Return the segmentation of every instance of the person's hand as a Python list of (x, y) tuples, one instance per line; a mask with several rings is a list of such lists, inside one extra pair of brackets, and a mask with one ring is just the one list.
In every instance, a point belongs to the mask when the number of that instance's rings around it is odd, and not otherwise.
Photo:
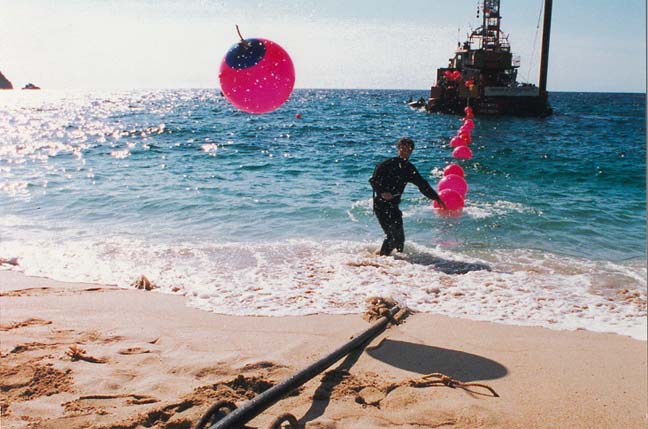
[(389, 192), (384, 192), (382, 193), (381, 194), (381, 198), (386, 201), (391, 201), (389, 200), (393, 199), (393, 195)]

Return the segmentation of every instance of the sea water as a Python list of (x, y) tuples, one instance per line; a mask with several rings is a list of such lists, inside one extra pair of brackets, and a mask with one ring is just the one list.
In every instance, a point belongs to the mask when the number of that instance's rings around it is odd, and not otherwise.
[(402, 203), (406, 234), (405, 252), (387, 258), (374, 255), (384, 237), (372, 212), (370, 177), (377, 162), (394, 155), (397, 138), (410, 135), (417, 143), (411, 161), (434, 187), (452, 158), (449, 143), (461, 124), (460, 117), (412, 111), (405, 101), (426, 91), (346, 90), (296, 90), (286, 104), (273, 113), (257, 116), (236, 111), (215, 89), (92, 92), (8, 91), (0, 93), (0, 257), (18, 257), (22, 272), (63, 280), (108, 283), (127, 288), (142, 274), (159, 286), (158, 292), (186, 295), (193, 306), (218, 313), (268, 316), (362, 312), (367, 296), (391, 296), (415, 310), (465, 318), (520, 325), (613, 332), (646, 339), (646, 94), (550, 93), (554, 114), (547, 118), (476, 117), (472, 141), (473, 159), (461, 162), (470, 188), (461, 217), (440, 217), (413, 184), (407, 186)]

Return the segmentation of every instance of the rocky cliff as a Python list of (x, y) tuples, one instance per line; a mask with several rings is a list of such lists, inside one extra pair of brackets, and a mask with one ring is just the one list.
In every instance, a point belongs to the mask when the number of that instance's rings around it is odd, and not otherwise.
[(0, 89), (13, 89), (13, 86), (11, 82), (0, 72)]

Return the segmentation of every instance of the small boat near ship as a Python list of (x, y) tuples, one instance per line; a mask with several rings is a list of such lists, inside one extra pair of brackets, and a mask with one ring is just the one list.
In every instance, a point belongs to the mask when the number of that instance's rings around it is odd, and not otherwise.
[(28, 83), (21, 89), (26, 90), (40, 90), (41, 88), (37, 86), (32, 83)]
[(414, 109), (418, 109), (423, 108), (426, 106), (427, 101), (422, 97), (421, 97), (417, 100), (413, 100), (411, 96), (408, 102), (408, 106)]
[(545, 0), (539, 86), (527, 83), (518, 83), (517, 77), (520, 60), (513, 56), (508, 38), (501, 30), (500, 0), (483, 0), (481, 3), (482, 25), (471, 32), (467, 40), (458, 44), (454, 57), (450, 58), (448, 67), (437, 69), (436, 84), (431, 87), (429, 98), (423, 106), (426, 111), (462, 115), (466, 106), (471, 106), (475, 114), (488, 115), (507, 115), (543, 117), (553, 114), (548, 102), (548, 94), (546, 89), (552, 0)]

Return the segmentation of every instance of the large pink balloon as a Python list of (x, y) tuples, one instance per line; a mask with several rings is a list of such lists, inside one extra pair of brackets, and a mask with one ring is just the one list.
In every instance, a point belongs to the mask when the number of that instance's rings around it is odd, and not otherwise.
[(450, 142), (451, 147), (454, 148), (467, 145), (467, 141), (463, 138), (459, 136), (456, 136), (452, 138)]
[(453, 174), (463, 177), (465, 176), (463, 168), (457, 164), (452, 163), (454, 164), (450, 164), (444, 168), (443, 175), (446, 176)]
[(467, 146), (459, 146), (453, 150), (452, 155), (454, 158), (463, 159), (471, 159), (472, 157), (472, 153), (471, 149)]
[(294, 66), (290, 57), (284, 49), (276, 43), (266, 39), (259, 38), (255, 39), (248, 39), (232, 46), (221, 62), (219, 77), (221, 89), (224, 95), (236, 108), (249, 113), (259, 114), (271, 112), (281, 106), (288, 98), (293, 90), (295, 78)]
[(452, 189), (458, 192), (464, 198), (468, 190), (468, 184), (462, 176), (454, 174), (449, 174), (441, 179), (438, 184), (438, 190), (441, 191), (445, 189)]
[[(439, 196), (446, 206), (448, 211), (454, 211), (461, 210), (464, 206), (464, 200), (462, 196), (456, 191), (452, 189), (445, 189), (439, 192)], [(435, 201), (433, 203), (433, 207), (439, 209), (441, 208), (439, 204)]]

